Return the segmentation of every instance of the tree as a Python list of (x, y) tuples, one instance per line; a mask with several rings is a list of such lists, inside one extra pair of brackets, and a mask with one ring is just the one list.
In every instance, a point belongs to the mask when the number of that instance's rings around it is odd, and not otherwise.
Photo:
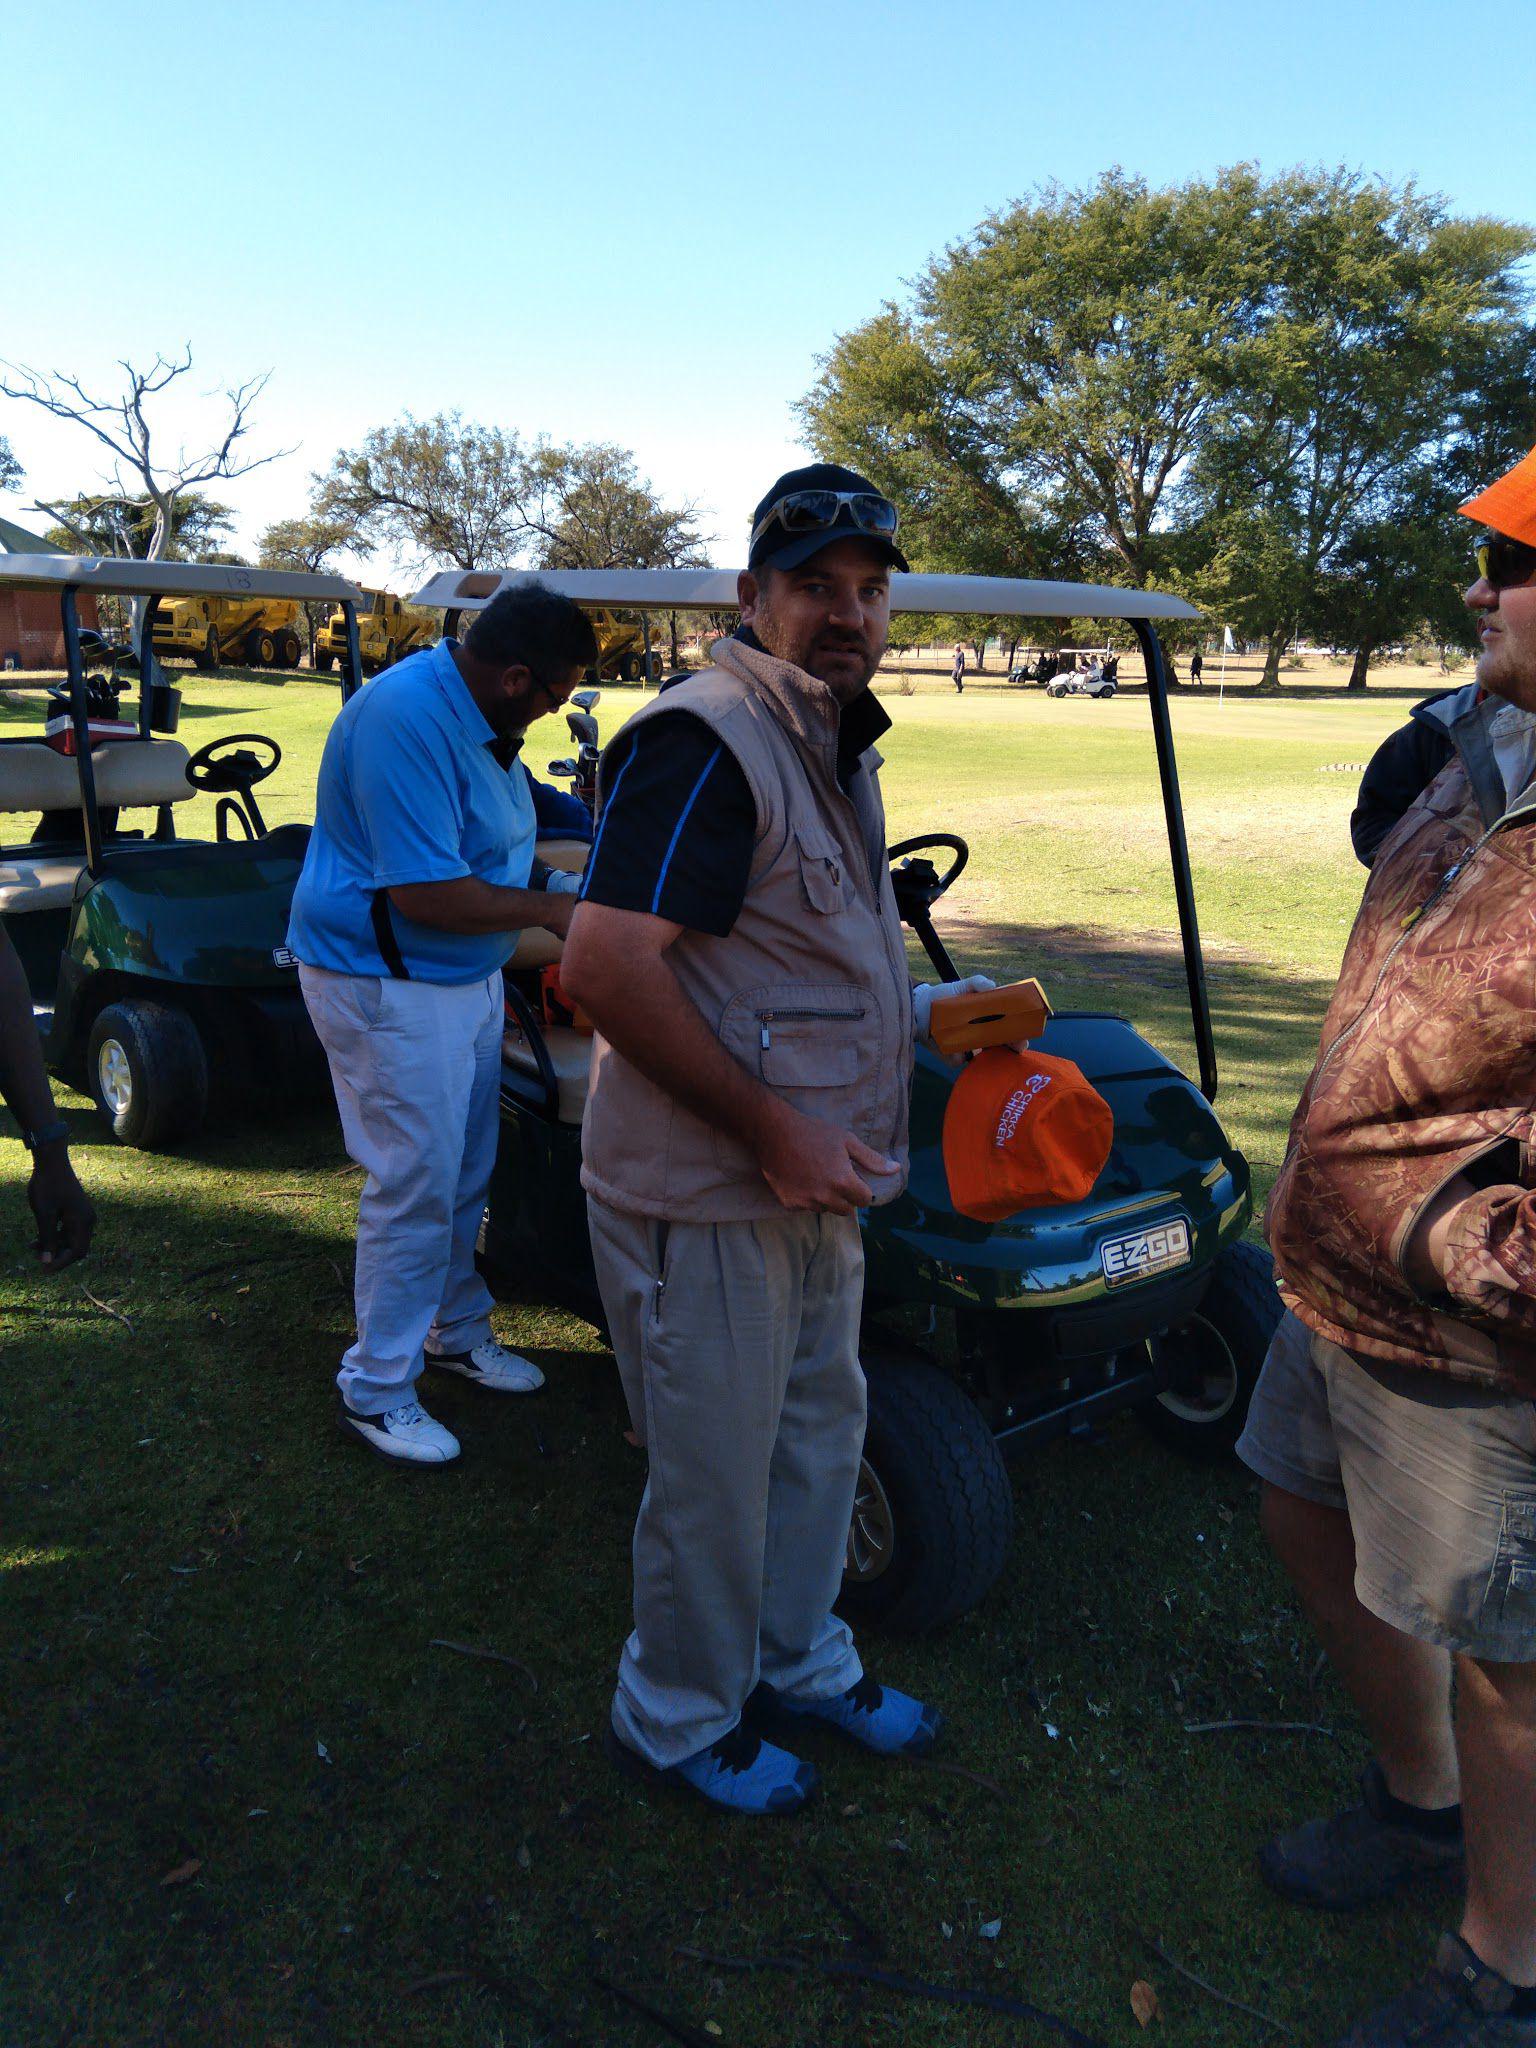
[(0, 381), (0, 396), (33, 404), (55, 417), (75, 422), (92, 434), (111, 456), (110, 495), (128, 501), (142, 491), (155, 510), (144, 558), (164, 559), (175, 535), (177, 501), (203, 483), (240, 477), (292, 450), (246, 459), (240, 446), (248, 434), (251, 410), (266, 388), (270, 371), (224, 391), (229, 410), (223, 433), (203, 452), (189, 456), (183, 446), (173, 461), (161, 462), (152, 417), (155, 400), (192, 368), (191, 345), (175, 360), (158, 355), (149, 369), (139, 369), (125, 359), (118, 363), (126, 381), (121, 395), (110, 398), (91, 397), (76, 378), (60, 373), (44, 374), (22, 365), (6, 363)]
[[(48, 513), (56, 523), (45, 536), (53, 544), (86, 556), (146, 559), (154, 534), (157, 511), (153, 501), (145, 495), (127, 497), (110, 494), (84, 494), (64, 501), (35, 501), (37, 510)], [(233, 510), (198, 492), (187, 492), (176, 498), (161, 559), (239, 562), (243, 559), (221, 547), (233, 527)]]
[(633, 453), (607, 443), (564, 449), (545, 444), (536, 449), (530, 464), (530, 491), (524, 514), (539, 567), (550, 569), (650, 568), (707, 566), (707, 555), (695, 505), (667, 508), (639, 472)]
[(916, 549), (926, 566), (993, 572), (1072, 572), (1107, 554), (1118, 578), (1144, 585), (1158, 564), (1157, 533), (1177, 504), (1184, 467), (1197, 448), (1221, 388), (1226, 353), (1258, 320), (1265, 282), (1248, 222), (1260, 180), (1250, 167), (1240, 167), (1211, 181), (1158, 192), (1116, 170), (1085, 194), (1048, 189), (1037, 201), (991, 216), (972, 236), (929, 265), (906, 311), (892, 304), (833, 348), (800, 411), (817, 451), (862, 464), (909, 509)]
[(466, 421), (456, 412), (420, 422), (407, 413), (397, 424), (372, 430), (357, 449), (338, 451), (327, 474), (316, 477), (315, 517), (348, 522), (370, 547), (387, 543), (418, 563), (449, 563), (464, 569), (507, 567), (516, 561), (529, 543), (524, 508), (529, 492), (528, 458), (516, 434)]
[(0, 492), (14, 491), (23, 479), (24, 472), (9, 443), (4, 437), (0, 435)]
[[(1214, 610), (1268, 643), (1261, 688), (1277, 688), (1280, 656), (1297, 629), (1337, 602), (1344, 580), (1374, 573), (1372, 556), (1408, 505), (1422, 518), (1445, 516), (1455, 504), (1474, 428), (1485, 429), (1485, 386), (1521, 345), (1526, 290), (1516, 268), (1536, 246), (1530, 231), (1491, 219), (1453, 219), (1439, 199), (1342, 171), (1290, 173), (1263, 188), (1255, 224), (1269, 277), (1262, 318), (1230, 353), (1227, 385), (1189, 470), (1201, 546), (1209, 561), (1200, 583)], [(1397, 589), (1423, 589), (1424, 559), (1395, 544), (1389, 551)], [(1374, 632), (1390, 613), (1377, 611), (1356, 630)]]

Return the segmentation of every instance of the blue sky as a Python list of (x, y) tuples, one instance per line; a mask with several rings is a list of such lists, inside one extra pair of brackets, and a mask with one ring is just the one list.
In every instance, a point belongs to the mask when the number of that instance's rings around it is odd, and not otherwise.
[[(1164, 183), (1251, 158), (1265, 167), (1338, 162), (1443, 191), (1460, 210), (1536, 218), (1536, 125), (1529, 117), (1536, 6), (1520, 0), (1487, 18), (1434, 0), (1049, 4), (876, 0), (554, 5), (255, 0), (242, 7), (0, 0), (0, 77), (6, 81), (0, 355), (107, 383), (114, 358), (193, 344), (199, 392), (271, 368), (253, 439), (299, 452), (226, 489), (247, 543), (267, 520), (304, 509), (308, 474), (376, 423), (446, 409), (560, 440), (617, 440), (668, 497), (697, 499), (719, 563), (737, 561), (750, 504), (799, 451), (791, 404), (810, 384), (818, 355), (986, 214), (1048, 181), (1084, 185), (1112, 163)], [(90, 486), (97, 464), (84, 434), (0, 400), (0, 428), (28, 467), (27, 483), (0, 510), (26, 521), (29, 498)]]

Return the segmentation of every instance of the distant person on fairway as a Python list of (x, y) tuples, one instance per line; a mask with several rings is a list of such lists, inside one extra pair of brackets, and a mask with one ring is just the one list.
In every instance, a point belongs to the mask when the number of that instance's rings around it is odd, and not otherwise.
[(1190, 656), (1190, 678), (1192, 683), (1197, 686), (1203, 686), (1203, 653), (1197, 646)]
[(952, 679), (957, 693), (963, 692), (966, 669), (966, 657), (963, 645), (957, 643), (954, 649), (952, 669)]
[(595, 845), (562, 963), (562, 985), (597, 1025), (582, 1166), (596, 1269), (632, 1420), (651, 1462), (634, 1538), (634, 1629), (623, 1649), (609, 1737), (615, 1764), (743, 1814), (796, 1810), (816, 1784), (815, 1769), (762, 1731), (831, 1729), (878, 1755), (924, 1755), (939, 1733), (937, 1711), (865, 1673), (848, 1625), (835, 1614), (864, 1440), (866, 1389), (858, 1351), (864, 1263), (858, 1210), (894, 1200), (905, 1185), (913, 1036), (927, 1037), (931, 986), (912, 990), (888, 866), (875, 746), (891, 723), (869, 686), (888, 640), (891, 568), (903, 569), (895, 506), (857, 473), (820, 463), (780, 477), (756, 508), (740, 590), (741, 627), (715, 646), (713, 667), (671, 686), (629, 720), (602, 755)]
[(299, 961), (303, 998), (328, 1057), (349, 1156), (367, 1170), (359, 1205), (354, 1298), (358, 1332), (337, 1373), (342, 1430), (397, 1463), (443, 1464), (459, 1457), (459, 1440), (417, 1402), (415, 1385), (426, 1364), (494, 1393), (531, 1393), (544, 1383), (539, 1369), (492, 1339), (490, 1295), (474, 1264), (497, 1139), (504, 1004), (502, 968), (526, 928), (565, 932), (574, 906), (574, 878), (554, 878), (534, 860), (535, 804), (517, 753), (527, 726), (568, 699), (597, 650), (591, 623), (573, 603), (536, 584), (502, 592), (475, 619), (462, 646), (450, 640), (409, 657), (354, 695), (330, 728), (318, 777), (316, 822), (293, 903), (288, 945)]
[(1286, 1314), (1267, 1358), (1238, 1450), (1264, 1481), (1263, 1522), (1375, 1747), (1357, 1806), (1279, 1835), (1260, 1852), (1261, 1872), (1283, 1894), (1310, 1905), (1352, 1910), (1430, 1873), (1467, 1876), (1460, 1933), (1444, 1935), (1428, 1975), (1349, 2033), (1344, 2048), (1536, 2046), (1536, 1167), (1536, 981), (1530, 937), (1536, 916), (1536, 451), (1462, 510), (1488, 527), (1465, 600), (1479, 620), (1477, 685), (1487, 698), (1451, 719), (1451, 756), (1380, 843), (1266, 1218)]

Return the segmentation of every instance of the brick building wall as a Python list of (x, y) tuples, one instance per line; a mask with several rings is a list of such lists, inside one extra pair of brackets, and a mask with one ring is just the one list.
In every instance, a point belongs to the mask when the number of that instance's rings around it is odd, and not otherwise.
[[(58, 593), (48, 590), (0, 589), (0, 670), (15, 656), (22, 669), (62, 669), (65, 662)], [(81, 625), (96, 628), (99, 622), (95, 595), (82, 592), (77, 599)]]

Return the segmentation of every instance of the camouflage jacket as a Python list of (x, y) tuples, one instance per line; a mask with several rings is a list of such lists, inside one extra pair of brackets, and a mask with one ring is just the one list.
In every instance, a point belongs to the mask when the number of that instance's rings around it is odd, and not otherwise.
[[(1319, 1056), (1292, 1122), (1287, 1155), (1270, 1197), (1265, 1220), (1284, 1299), (1303, 1321), (1357, 1355), (1425, 1367), (1485, 1386), (1536, 1397), (1536, 783), (1504, 808), (1502, 791), (1459, 746), (1456, 755), (1399, 821), (1377, 854), (1323, 1027)], [(1426, 1204), (1458, 1173), (1469, 1176), (1480, 1191), (1454, 1215), (1442, 1295), (1421, 1296), (1404, 1277), (1403, 1251)]]

